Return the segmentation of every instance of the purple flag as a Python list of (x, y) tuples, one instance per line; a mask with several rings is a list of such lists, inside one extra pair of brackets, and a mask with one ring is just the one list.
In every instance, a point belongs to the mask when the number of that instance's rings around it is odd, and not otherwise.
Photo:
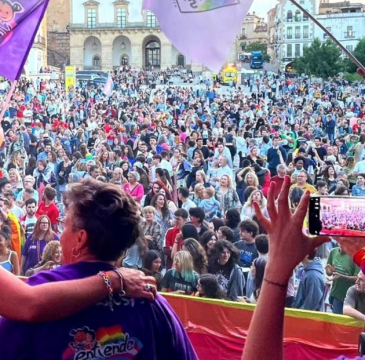
[(15, 1), (9, 0), (0, 0), (0, 74), (10, 80), (18, 80), (20, 77), (29, 52), (32, 46), (40, 24), (43, 18), (49, 2), (49, 0), (19, 0)]
[(218, 72), (227, 58), (229, 50), (240, 30), (245, 17), (253, 1), (254, 0), (144, 0), (143, 9), (152, 11), (156, 16), (163, 31), (172, 43), (179, 51), (192, 60), (203, 63), (212, 71)]

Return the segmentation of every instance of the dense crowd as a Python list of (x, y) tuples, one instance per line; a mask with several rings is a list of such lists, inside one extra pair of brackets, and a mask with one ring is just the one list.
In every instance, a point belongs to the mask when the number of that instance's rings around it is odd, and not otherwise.
[[(159, 72), (148, 70), (139, 71), (126, 67), (112, 73), (114, 87), (111, 96), (103, 95), (103, 85), (80, 81), (66, 93), (62, 81), (24, 78), (19, 81), (2, 123), (5, 138), (0, 151), (0, 202), (1, 208), (0, 265), (13, 273), (27, 276), (59, 266), (62, 261), (58, 235), (62, 232), (64, 213), (63, 194), (71, 185), (91, 178), (122, 187), (138, 204), (144, 221), (140, 224), (143, 234), (120, 260), (123, 266), (142, 270), (156, 278), (160, 290), (198, 296), (257, 303), (269, 250), (266, 232), (256, 217), (253, 203), (258, 203), (264, 215), (268, 218), (267, 199), (270, 182), (276, 183), (276, 199), (287, 174), (291, 177), (290, 204), (294, 211), (306, 190), (319, 195), (365, 196), (365, 120), (364, 85), (347, 83), (340, 78), (313, 84), (308, 78), (288, 79), (283, 75), (262, 71), (253, 78), (243, 78), (243, 84), (225, 87), (201, 74), (178, 70)], [(328, 289), (331, 285), (330, 300), (334, 312), (341, 313), (348, 288), (354, 284), (358, 269), (334, 241), (307, 256), (291, 278), (287, 294), (287, 306), (323, 311)], [(0, 106), (10, 88), (10, 84), (4, 80), (0, 85)], [(363, 221), (352, 218), (347, 226), (363, 228)]]

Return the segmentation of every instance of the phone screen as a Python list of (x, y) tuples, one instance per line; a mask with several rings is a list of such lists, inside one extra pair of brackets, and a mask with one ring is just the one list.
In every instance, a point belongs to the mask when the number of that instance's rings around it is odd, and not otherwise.
[(315, 235), (340, 236), (365, 237), (365, 198), (361, 197), (322, 196), (314, 196), (310, 199), (309, 222), (309, 230), (310, 234)]

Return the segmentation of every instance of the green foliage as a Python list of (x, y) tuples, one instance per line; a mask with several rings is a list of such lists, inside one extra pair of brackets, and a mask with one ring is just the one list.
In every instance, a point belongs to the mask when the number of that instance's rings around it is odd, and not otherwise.
[(353, 82), (362, 82), (364, 80), (362, 76), (356, 73), (345, 73), (345, 75), (344, 76), (346, 81)]
[[(364, 38), (360, 40), (355, 49), (353, 52), (353, 55), (359, 60), (361, 64), (365, 66), (365, 38)], [(346, 58), (346, 70), (351, 73), (355, 73), (357, 71), (357, 67), (350, 59)]]
[(343, 67), (343, 61), (341, 57), (341, 50), (330, 40), (323, 42), (316, 38), (310, 46), (304, 49), (303, 56), (295, 59), (294, 63), (294, 67), (297, 73), (326, 79), (338, 75), (338, 73), (342, 71)]
[(270, 62), (271, 60), (271, 59), (267, 52), (267, 44), (256, 41), (258, 42), (253, 42), (247, 45), (245, 49), (245, 52), (260, 51), (263, 53), (263, 60), (266, 62)]

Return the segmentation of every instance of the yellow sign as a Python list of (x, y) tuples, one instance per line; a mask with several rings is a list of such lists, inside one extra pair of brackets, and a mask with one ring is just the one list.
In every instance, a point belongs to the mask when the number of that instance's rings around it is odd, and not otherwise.
[(67, 66), (65, 69), (65, 86), (66, 92), (69, 92), (70, 88), (71, 88), (75, 87), (76, 83), (76, 68), (73, 66)]

